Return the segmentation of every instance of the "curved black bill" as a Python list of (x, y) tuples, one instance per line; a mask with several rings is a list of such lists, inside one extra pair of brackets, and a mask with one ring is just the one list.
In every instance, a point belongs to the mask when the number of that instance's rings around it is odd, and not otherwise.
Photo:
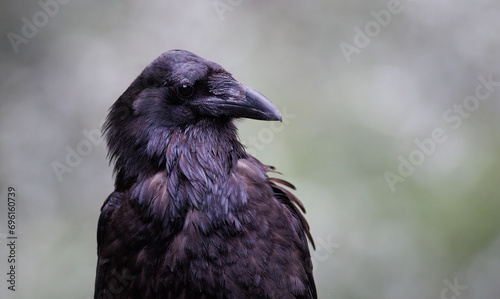
[(212, 96), (203, 100), (202, 102), (196, 103), (196, 105), (202, 114), (219, 117), (220, 116), (224, 116), (234, 118), (246, 118), (271, 121), (277, 120), (282, 121), (282, 117), (279, 111), (272, 102), (263, 95), (248, 86), (239, 85), (240, 90), (237, 96), (227, 97)]
[(241, 102), (241, 108), (240, 113), (242, 114), (241, 117), (245, 117), (260, 120), (267, 120), (272, 121), (277, 120), (282, 121), (282, 117), (279, 111), (273, 103), (263, 95), (251, 88), (245, 85), (245, 98)]

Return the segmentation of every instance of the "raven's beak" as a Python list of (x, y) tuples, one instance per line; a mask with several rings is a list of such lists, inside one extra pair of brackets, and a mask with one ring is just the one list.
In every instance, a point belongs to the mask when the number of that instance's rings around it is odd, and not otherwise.
[(198, 108), (200, 113), (204, 115), (218, 117), (223, 116), (233, 118), (248, 118), (252, 119), (273, 121), (276, 120), (282, 121), (282, 117), (279, 111), (269, 99), (253, 89), (247, 86), (238, 83), (238, 86), (232, 89), (227, 89), (231, 92), (225, 91), (231, 96), (212, 96), (203, 99), (203, 101), (197, 102), (195, 106)]
[(282, 121), (282, 117), (279, 111), (273, 103), (263, 95), (251, 88), (245, 85), (245, 97), (239, 104), (237, 109), (241, 117), (251, 118), (252, 119), (273, 121), (277, 120)]

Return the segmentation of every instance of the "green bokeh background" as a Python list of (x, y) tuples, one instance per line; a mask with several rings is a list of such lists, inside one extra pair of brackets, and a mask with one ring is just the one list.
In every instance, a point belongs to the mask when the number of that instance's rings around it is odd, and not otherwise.
[[(500, 298), (500, 104), (500, 86), (493, 86), (491, 91), (481, 86), (480, 77), (500, 82), (500, 2), (492, 0), (439, 0), (399, 1), (399, 13), (385, 15), (386, 26), (375, 25), (375, 15), (386, 9), (391, 1), (245, 1), (237, 0), (149, 1), (68, 1), (44, 21), (42, 6), (36, 1), (8, 1), (1, 2), (0, 115), (0, 298), (91, 298), (96, 262), (96, 229), (100, 206), (113, 187), (111, 167), (107, 164), (105, 142), (94, 144), (88, 154), (59, 180), (53, 169), (53, 162), (65, 164), (68, 150), (75, 150), (86, 138), (82, 131), (96, 132), (110, 106), (149, 62), (168, 49), (183, 48), (223, 65), (238, 80), (262, 92), (286, 115), (283, 125), (247, 120), (239, 122), (241, 139), (262, 162), (276, 166), (297, 188), (296, 194), (304, 202), (317, 249), (313, 254), (319, 298), (411, 298)], [(7, 291), (7, 186), (15, 186), (17, 193), (17, 291)], [(384, 175), (387, 171), (397, 174), (401, 158), (418, 162), (412, 173), (390, 188)], [(15, 50), (8, 37), (10, 33), (21, 35), (26, 20), (33, 21), (34, 15), (42, 26)], [(440, 129), (447, 138), (426, 154), (418, 154), (417, 142), (431, 138), (433, 130)], [(465, 103), (470, 109), (452, 123), (445, 115), (460, 115), (453, 111)], [(355, 45), (355, 41), (364, 43), (347, 57), (340, 44)], [(491, 94), (483, 101), (472, 100), (477, 88)], [(357, 28), (371, 34), (363, 40)], [(458, 283), (455, 293), (448, 287)]]

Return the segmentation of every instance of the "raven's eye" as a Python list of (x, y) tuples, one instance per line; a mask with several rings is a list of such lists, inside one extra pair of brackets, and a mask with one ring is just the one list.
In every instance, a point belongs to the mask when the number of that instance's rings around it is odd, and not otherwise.
[(176, 86), (176, 91), (179, 96), (183, 98), (188, 98), (192, 96), (194, 92), (194, 87), (190, 84), (180, 84)]

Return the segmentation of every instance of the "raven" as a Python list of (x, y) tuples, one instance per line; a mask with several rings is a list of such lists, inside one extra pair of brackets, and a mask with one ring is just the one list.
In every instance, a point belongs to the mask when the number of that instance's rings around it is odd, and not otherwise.
[(276, 172), (273, 167), (264, 165), (246, 152), (238, 138), (234, 120), (244, 118), (273, 121), (282, 119), (278, 109), (265, 97), (253, 89), (238, 82), (221, 66), (184, 50), (172, 50), (164, 53), (148, 65), (111, 107), (103, 128), (109, 151), (110, 162), (114, 163), (115, 189), (103, 204), (97, 230), (98, 258), (94, 298), (317, 298), (308, 241), (314, 246), (306, 220), (302, 214), (305, 210), (302, 204), (288, 189), (294, 189), (293, 185), (281, 179), (269, 177), (268, 173)]

